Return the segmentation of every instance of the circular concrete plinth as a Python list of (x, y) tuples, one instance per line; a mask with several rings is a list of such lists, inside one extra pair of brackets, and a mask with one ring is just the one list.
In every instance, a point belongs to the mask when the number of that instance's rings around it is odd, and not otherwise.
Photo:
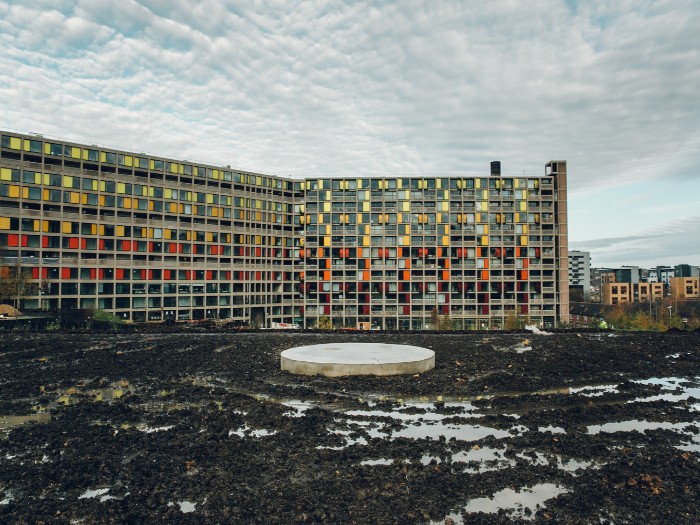
[(286, 350), (281, 353), (281, 369), (295, 374), (318, 375), (333, 377), (356, 375), (379, 375), (377, 376), (422, 373), (435, 367), (435, 355), (433, 351), (422, 347), (404, 345), (363, 343), (331, 343), (298, 347)]

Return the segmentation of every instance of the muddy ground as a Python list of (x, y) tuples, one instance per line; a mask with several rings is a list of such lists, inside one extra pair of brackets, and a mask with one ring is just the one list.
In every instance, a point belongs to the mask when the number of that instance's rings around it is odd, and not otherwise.
[[(250, 523), (273, 524), (316, 523), (342, 524), (543, 523), (700, 523), (700, 333), (637, 334), (571, 333), (537, 336), (528, 333), (414, 334), (200, 333), (158, 334), (0, 334), (0, 523)], [(288, 347), (334, 341), (385, 342), (423, 346), (436, 351), (436, 369), (418, 376), (335, 378), (293, 376), (279, 370), (279, 353)]]

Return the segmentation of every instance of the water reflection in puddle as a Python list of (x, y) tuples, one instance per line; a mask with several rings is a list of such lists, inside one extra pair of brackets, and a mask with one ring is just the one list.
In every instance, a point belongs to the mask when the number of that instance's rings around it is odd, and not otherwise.
[[(551, 483), (544, 483), (516, 490), (508, 488), (499, 491), (488, 497), (470, 500), (464, 508), (466, 514), (480, 512), (491, 514), (498, 513), (502, 510), (510, 517), (528, 521), (533, 520), (535, 512), (539, 509), (544, 507), (545, 502), (567, 492), (567, 489), (559, 485)], [(461, 513), (456, 512), (448, 515), (441, 521), (433, 521), (430, 525), (441, 525), (449, 518), (456, 524), (465, 524), (470, 522), (463, 520)]]
[(47, 413), (38, 413), (34, 414), (17, 416), (13, 415), (4, 416), (0, 416), (0, 432), (5, 433), (12, 429), (26, 424), (35, 422), (38, 423), (45, 423), (51, 420), (51, 414)]
[(683, 432), (685, 428), (692, 425), (691, 423), (652, 422), (644, 420), (636, 420), (632, 420), (606, 423), (601, 425), (592, 425), (587, 427), (587, 431), (589, 435), (595, 435), (601, 433), (630, 432), (638, 432), (642, 433), (648, 430), (671, 430)]
[(252, 429), (246, 425), (239, 429), (229, 431), (228, 436), (237, 436), (241, 438), (258, 438), (270, 436), (275, 435), (277, 432), (273, 430), (261, 429)]

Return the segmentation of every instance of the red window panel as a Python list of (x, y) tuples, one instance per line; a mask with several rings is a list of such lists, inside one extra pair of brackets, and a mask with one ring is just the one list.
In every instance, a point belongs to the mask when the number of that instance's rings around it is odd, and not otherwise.
[(26, 235), (21, 235), (21, 238), (20, 243), (22, 247), (27, 247), (28, 245), (28, 236)]
[(18, 247), (19, 243), (19, 235), (17, 234), (8, 234), (7, 238), (7, 242), (8, 246)]
[(98, 249), (100, 250), (104, 250), (105, 248), (105, 243), (103, 239), (99, 239), (98, 242)]
[(206, 280), (214, 280), (214, 276), (213, 274), (214, 272), (210, 270), (207, 270), (206, 273)]
[(95, 280), (97, 277), (97, 269), (92, 268), (91, 270), (90, 268), (90, 278), (91, 280)]
[(32, 270), (32, 279), (39, 279), (39, 268), (37, 267), (33, 267)]
[(116, 279), (119, 280), (123, 280), (124, 278), (124, 269), (116, 269)]
[(410, 315), (410, 306), (408, 305), (402, 307), (403, 309), (403, 315)]
[(121, 243), (121, 251), (131, 251), (131, 241), (127, 240), (122, 240)]
[(150, 270), (149, 268), (148, 273), (148, 281), (153, 280), (153, 270)]
[(61, 278), (64, 279), (70, 279), (71, 277), (71, 273), (70, 268), (62, 268), (61, 271)]
[(87, 248), (87, 239), (85, 238), (80, 238), (80, 246), (82, 250), (88, 249)]
[(42, 236), (42, 247), (44, 248), (48, 248), (49, 244), (49, 237), (47, 236)]

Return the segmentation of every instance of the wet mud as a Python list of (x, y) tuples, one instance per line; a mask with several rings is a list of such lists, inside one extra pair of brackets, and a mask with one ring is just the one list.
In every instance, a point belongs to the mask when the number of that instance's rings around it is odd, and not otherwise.
[[(513, 523), (698, 523), (700, 513), (700, 333), (635, 334), (571, 333), (537, 336), (528, 333), (392, 334), (198, 333), (68, 334), (0, 334), (0, 523), (113, 523), (408, 524)], [(436, 352), (436, 368), (414, 376), (331, 378), (292, 375), (279, 369), (279, 353), (291, 347), (329, 342), (374, 342), (423, 346)]]

